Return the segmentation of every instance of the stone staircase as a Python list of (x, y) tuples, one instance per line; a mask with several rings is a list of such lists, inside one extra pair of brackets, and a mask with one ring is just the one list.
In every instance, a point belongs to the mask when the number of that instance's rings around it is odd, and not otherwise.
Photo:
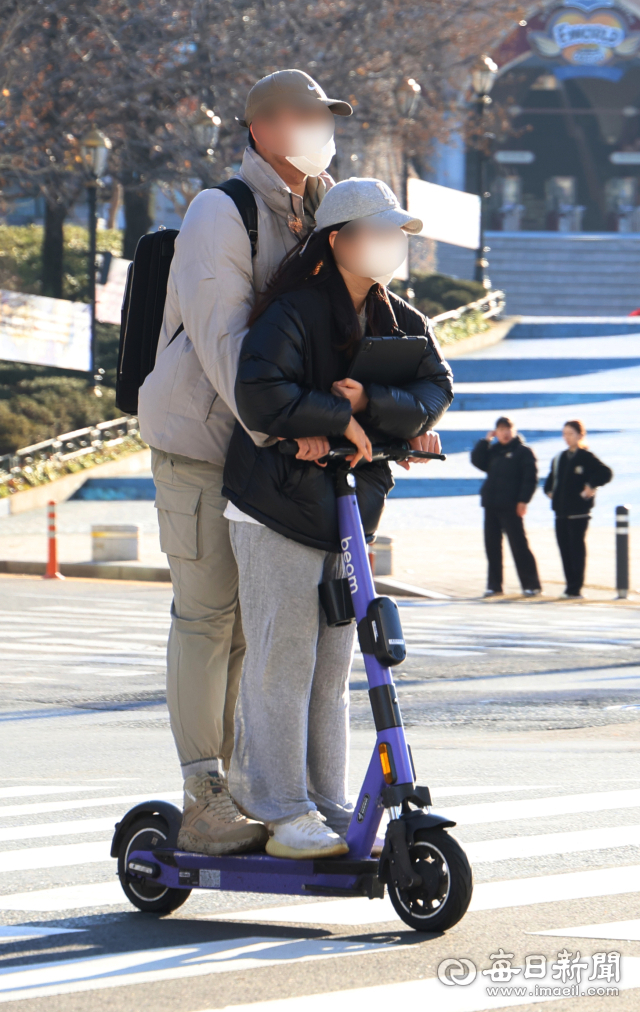
[[(487, 232), (486, 243), (491, 249), (487, 256), (490, 263), (489, 274), (493, 288), (505, 291), (507, 298), (506, 312), (511, 315), (542, 316), (623, 316), (640, 306), (640, 234), (529, 232)], [(462, 277), (472, 277), (473, 252), (437, 243), (437, 270)]]

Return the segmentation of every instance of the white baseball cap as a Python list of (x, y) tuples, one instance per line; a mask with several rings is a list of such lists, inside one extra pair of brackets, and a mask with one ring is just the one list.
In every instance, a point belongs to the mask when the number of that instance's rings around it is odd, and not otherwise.
[(420, 233), (424, 222), (402, 209), (397, 198), (389, 186), (382, 181), (374, 178), (351, 177), (338, 183), (329, 189), (316, 212), (316, 231), (341, 223), (358, 219), (366, 219), (373, 222), (378, 221), (391, 223), (398, 226), (410, 234)]

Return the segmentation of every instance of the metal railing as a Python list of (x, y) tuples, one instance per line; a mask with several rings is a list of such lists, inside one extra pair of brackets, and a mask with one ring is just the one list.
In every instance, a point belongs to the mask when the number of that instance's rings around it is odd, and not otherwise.
[(53, 460), (63, 463), (97, 451), (113, 449), (120, 444), (128, 437), (138, 435), (138, 419), (130, 416), (123, 416), (119, 418), (98, 423), (92, 426), (61, 434), (50, 439), (17, 450), (12, 454), (0, 456), (0, 470), (12, 474), (22, 472), (24, 467), (44, 461)]
[(484, 298), (431, 318), (431, 324), (436, 325), (451, 320), (457, 320), (468, 313), (479, 311), (487, 319), (497, 315), (502, 312), (506, 304), (506, 297), (504, 292), (497, 290), (488, 292)]

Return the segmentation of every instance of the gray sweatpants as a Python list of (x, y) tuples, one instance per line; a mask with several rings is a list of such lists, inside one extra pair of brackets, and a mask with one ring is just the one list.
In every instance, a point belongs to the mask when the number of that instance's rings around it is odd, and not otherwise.
[(239, 591), (246, 651), (235, 718), (235, 742), (228, 781), (233, 797), (250, 816), (265, 822), (286, 822), (317, 808), (336, 832), (346, 833), (353, 810), (347, 795), (348, 751), (348, 678), (352, 659), (355, 626), (329, 628), (319, 603), (318, 583), (343, 575), (341, 557), (306, 547), (265, 527), (230, 520), (230, 536), (239, 571)]

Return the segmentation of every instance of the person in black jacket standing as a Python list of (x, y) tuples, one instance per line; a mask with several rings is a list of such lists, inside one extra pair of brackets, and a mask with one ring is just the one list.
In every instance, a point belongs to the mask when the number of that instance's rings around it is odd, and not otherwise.
[[(340, 182), (325, 196), (311, 239), (285, 261), (254, 309), (242, 350), (235, 390), (238, 411), (246, 428), (273, 436), (273, 445), (258, 447), (240, 424), (234, 430), (223, 475), (232, 545), (240, 572), (239, 593), (247, 648), (235, 720), (236, 737), (229, 775), (230, 793), (243, 810), (266, 824), (272, 834), (265, 847), (272, 856), (297, 859), (338, 856), (349, 850), (344, 837), (353, 812), (347, 791), (349, 673), (355, 626), (329, 628), (319, 605), (318, 584), (344, 575), (337, 515), (335, 477), (322, 460), (330, 448), (329, 438), (354, 444), (352, 466), (359, 462), (357, 493), (365, 533), (371, 541), (394, 480), (386, 463), (372, 461), (371, 440), (408, 439), (413, 450), (439, 447), (438, 435), (430, 432), (452, 400), (452, 376), (426, 318), (384, 288), (385, 281), (406, 255), (407, 239), (403, 231), (418, 232), (422, 223), (400, 208), (392, 191), (379, 180), (358, 178)], [(413, 379), (402, 386), (387, 385), (384, 378), (365, 386), (348, 377), (349, 366), (364, 334), (382, 336), (425, 335), (422, 356)], [(296, 458), (280, 454), (276, 440), (308, 437)]]
[(481, 490), (481, 501), (485, 511), (484, 535), (488, 566), (488, 581), (485, 597), (502, 595), (503, 567), (503, 552), (502, 541), (503, 531), (507, 535), (524, 595), (530, 597), (536, 596), (541, 590), (536, 561), (528, 543), (523, 520), (537, 485), (537, 464), (535, 455), (518, 434), (512, 419), (502, 416), (497, 420), (495, 429), (477, 443), (471, 453), (471, 463), (488, 474)]
[(596, 488), (609, 482), (613, 476), (612, 470), (588, 450), (585, 440), (586, 428), (580, 420), (570, 420), (564, 424), (563, 435), (568, 448), (553, 458), (550, 472), (545, 482), (544, 491), (552, 500), (552, 507), (556, 514), (555, 529), (566, 580), (566, 588), (562, 596), (566, 598), (581, 598), (586, 564), (586, 533), (595, 499)]

